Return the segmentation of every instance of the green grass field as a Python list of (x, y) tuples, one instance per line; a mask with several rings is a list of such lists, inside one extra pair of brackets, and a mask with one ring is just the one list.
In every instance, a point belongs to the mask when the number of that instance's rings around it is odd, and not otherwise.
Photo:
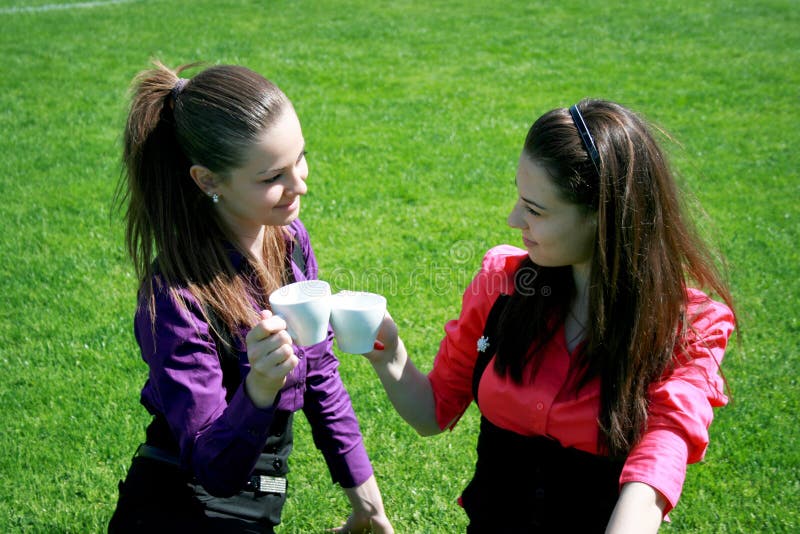
[[(800, 10), (793, 0), (632, 2), (452, 1), (136, 1), (64, 6), (60, 0), (0, 0), (0, 290), (0, 532), (103, 532), (116, 500), (116, 488), (149, 419), (137, 399), (146, 374), (132, 335), (135, 283), (122, 244), (122, 223), (108, 214), (117, 177), (129, 81), (156, 56), (171, 65), (198, 60), (246, 64), (279, 84), (292, 99), (303, 123), (311, 172), (302, 218), (310, 231), (324, 276), (339, 288), (382, 291), (419, 368), (429, 370), (446, 320), (458, 312), (461, 293), (490, 245), (520, 242), (504, 221), (515, 198), (513, 183), (516, 160), (528, 127), (543, 112), (589, 96), (609, 98), (631, 106), (675, 136), (666, 146), (685, 187), (706, 211), (697, 223), (727, 258), (729, 276), (739, 307), (742, 334), (723, 362), (735, 402), (717, 413), (705, 462), (689, 467), (683, 498), (663, 532), (797, 532), (800, 528), (800, 437), (797, 424), (800, 329), (797, 318), (800, 169)], [(343, 354), (341, 372), (351, 394), (391, 519), (399, 533), (462, 532), (467, 521), (455, 501), (473, 469), (477, 413), (472, 407), (453, 433), (422, 440), (394, 413), (369, 365), (362, 358)], [(332, 484), (303, 417), (298, 418), (290, 497), (280, 532), (320, 532), (343, 521), (349, 508), (342, 492)]]

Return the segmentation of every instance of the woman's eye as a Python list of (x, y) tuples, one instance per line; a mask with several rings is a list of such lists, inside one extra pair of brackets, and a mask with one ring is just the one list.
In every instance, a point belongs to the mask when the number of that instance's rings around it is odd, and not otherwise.
[(266, 179), (262, 181), (262, 183), (269, 184), (273, 183), (280, 179), (282, 176), (282, 174), (280, 174)]
[(525, 206), (525, 210), (529, 213), (537, 217), (541, 215), (540, 213), (533, 209), (528, 206)]

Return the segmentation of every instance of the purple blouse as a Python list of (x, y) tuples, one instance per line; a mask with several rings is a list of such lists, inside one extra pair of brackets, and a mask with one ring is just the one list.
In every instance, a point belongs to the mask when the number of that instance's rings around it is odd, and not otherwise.
[[(294, 348), (300, 363), (289, 375), (273, 406), (265, 409), (256, 408), (244, 389), (243, 382), (250, 368), (243, 342), (238, 348), (242, 381), (227, 402), (219, 359), (209, 326), (204, 319), (198, 302), (186, 288), (178, 288), (186, 307), (179, 305), (166, 289), (156, 289), (156, 324), (153, 332), (147, 304), (140, 300), (135, 319), (135, 334), (143, 358), (149, 367), (149, 375), (141, 394), (141, 402), (150, 413), (163, 415), (179, 445), (181, 464), (195, 475), (200, 483), (212, 494), (231, 494), (242, 487), (264, 447), (275, 409), (295, 411), (302, 409), (310, 424), (315, 445), (323, 454), (334, 482), (346, 488), (358, 486), (373, 474), (351, 402), (337, 370), (339, 363), (332, 351), (333, 333), (329, 330), (327, 340), (315, 345)], [(292, 261), (291, 265), (296, 280), (317, 279), (318, 267), (306, 229), (298, 219), (287, 227), (294, 240), (288, 242), (287, 254), (291, 257), (292, 246), (301, 246), (306, 262), (305, 273)], [(242, 263), (242, 255), (234, 254), (231, 258), (237, 269)]]

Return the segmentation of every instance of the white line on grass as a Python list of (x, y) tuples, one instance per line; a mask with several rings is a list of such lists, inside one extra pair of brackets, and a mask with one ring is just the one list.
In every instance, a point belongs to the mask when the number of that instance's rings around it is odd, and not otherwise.
[(22, 6), (16, 7), (0, 8), (0, 14), (31, 13), (87, 8), (101, 7), (102, 6), (129, 3), (135, 0), (102, 0), (100, 1), (71, 3), (67, 4), (48, 4), (37, 6)]

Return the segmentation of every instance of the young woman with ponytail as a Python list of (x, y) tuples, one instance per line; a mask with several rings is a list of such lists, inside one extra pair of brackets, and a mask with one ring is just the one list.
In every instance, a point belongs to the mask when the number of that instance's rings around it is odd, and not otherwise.
[(274, 532), (287, 493), (287, 459), (292, 448), (292, 414), (302, 408), (310, 424), (315, 443), (324, 455), (334, 482), (342, 486), (354, 510), (337, 532), (392, 532), (353, 409), (338, 373), (338, 363), (332, 351), (332, 334), (321, 344), (300, 347), (293, 344), (283, 321), (269, 312), (268, 294), (288, 282), (316, 278), (317, 265), (306, 230), (298, 218), (301, 198), (306, 192), (308, 171), (304, 138), (296, 113), (284, 93), (271, 82), (243, 66), (210, 66), (190, 79), (179, 77), (186, 66), (173, 70), (158, 64), (137, 77), (124, 139), (124, 174), (118, 192), (119, 205), (125, 210), (126, 242), (140, 285), (134, 333), (150, 373), (141, 394), (141, 403), (154, 416), (143, 443), (137, 450), (125, 480), (119, 484), (119, 502), (109, 525), (109, 532)]
[[(524, 249), (501, 245), (488, 251), (479, 272), (465, 292), (459, 318), (448, 323), (431, 372), (425, 376), (414, 367), (390, 317), (386, 317), (379, 338), (384, 347), (367, 355), (399, 414), (423, 436), (452, 429), (473, 399), (482, 414), (475, 474), (459, 500), (470, 518), (468, 532), (654, 532), (680, 496), (687, 464), (701, 460), (706, 450), (713, 408), (727, 403), (719, 366), (735, 323), (731, 296), (710, 255), (682, 211), (679, 193), (663, 154), (643, 120), (628, 109), (608, 101), (586, 100), (573, 107), (552, 110), (535, 121), (527, 136), (516, 173), (517, 198), (507, 223), (520, 231)], [(724, 303), (716, 302), (695, 286), (714, 293)]]

